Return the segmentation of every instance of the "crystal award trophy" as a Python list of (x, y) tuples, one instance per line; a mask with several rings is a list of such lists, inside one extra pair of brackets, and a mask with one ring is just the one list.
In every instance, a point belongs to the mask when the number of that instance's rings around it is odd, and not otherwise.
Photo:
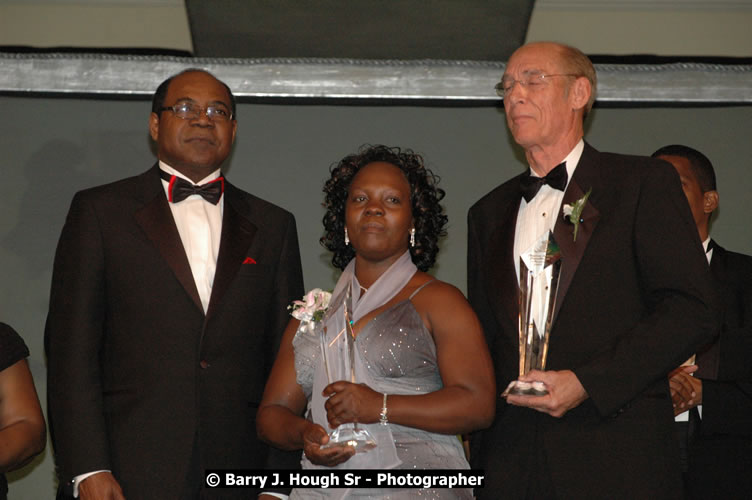
[[(345, 298), (344, 315), (344, 328), (330, 342), (327, 338), (326, 328), (321, 329), (321, 346), (325, 370), (330, 384), (336, 381), (343, 380), (355, 383), (355, 348), (354, 344), (355, 338), (352, 327), (351, 316), (352, 304), (350, 287)], [(339, 426), (333, 431), (329, 433), (329, 442), (321, 447), (326, 448), (338, 446), (352, 446), (357, 453), (365, 452), (377, 446), (376, 440), (367, 429), (359, 427), (357, 423), (347, 423)]]
[[(520, 255), (519, 283), (519, 377), (533, 370), (545, 370), (549, 340), (557, 294), (561, 264), (561, 253), (552, 233), (549, 231), (536, 241), (531, 248)], [(542, 382), (524, 382), (517, 380), (511, 383), (504, 394), (541, 396), (549, 393)]]

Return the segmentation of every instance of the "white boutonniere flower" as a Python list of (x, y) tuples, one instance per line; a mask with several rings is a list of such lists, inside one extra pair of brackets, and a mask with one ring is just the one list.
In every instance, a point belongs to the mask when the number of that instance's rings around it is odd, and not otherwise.
[(591, 187), (585, 195), (576, 201), (573, 205), (567, 204), (563, 204), (562, 210), (564, 217), (574, 226), (573, 233), (573, 241), (576, 241), (578, 233), (579, 225), (582, 222), (581, 215), (585, 205), (592, 191)]
[(318, 288), (314, 288), (305, 295), (302, 300), (296, 300), (288, 307), (293, 317), (301, 321), (320, 321), (323, 317), (329, 305), (331, 297), (331, 293)]

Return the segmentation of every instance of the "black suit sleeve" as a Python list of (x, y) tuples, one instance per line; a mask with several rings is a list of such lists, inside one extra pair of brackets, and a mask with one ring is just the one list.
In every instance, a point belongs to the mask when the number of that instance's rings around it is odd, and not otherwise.
[(48, 412), (55, 455), (61, 481), (69, 481), (76, 475), (102, 469), (111, 469), (103, 406), (99, 355), (104, 333), (105, 311), (105, 286), (103, 276), (104, 263), (100, 224), (95, 207), (79, 193), (73, 199), (57, 248), (54, 264), (49, 309), (45, 332), (45, 343), (48, 361)]
[(487, 269), (483, 266), (481, 253), (484, 247), (479, 238), (484, 223), (472, 210), (468, 215), (468, 237), (467, 260), (467, 281), (468, 299), (481, 322), (488, 346), (493, 346), (498, 327), (494, 319), (494, 313), (490, 305), (484, 286)]
[(752, 414), (752, 258), (740, 254), (728, 253), (725, 283), (720, 284), (727, 292), (724, 296), (724, 324), (721, 331), (718, 375), (715, 380), (703, 379), (702, 428), (703, 435), (719, 434), (752, 436), (752, 426), (749, 419)]
[[(266, 331), (274, 335), (273, 350), (269, 357), (269, 362), (273, 363), (280, 345), (283, 332), (290, 318), (287, 307), (294, 300), (300, 299), (304, 294), (302, 269), (295, 220), (291, 215), (287, 221), (283, 246), (280, 250), (280, 259), (278, 263), (273, 307), (275, 312), (271, 316), (273, 320)], [(300, 469), (300, 462), (301, 454), (300, 450), (292, 451), (284, 451), (270, 446), (270, 452), (267, 457), (266, 466), (267, 470), (277, 470)], [(270, 488), (267, 490), (289, 494), (289, 489), (281, 489)]]
[[(484, 219), (480, 211), (471, 209), (468, 214), (467, 281), (468, 300), (480, 320), (489, 349), (495, 349), (496, 337), (500, 329), (491, 306), (485, 285), (488, 269), (484, 266), (482, 253), (485, 246), (480, 237), (484, 229), (488, 228), (488, 221)], [(477, 431), (470, 434), (470, 459), (473, 467), (479, 466), (479, 460), (484, 433), (483, 431)], [(501, 380), (501, 371), (495, 368), (496, 385), (500, 392), (508, 381)], [(506, 404), (503, 399), (499, 398), (497, 392), (497, 414)], [(494, 359), (494, 363), (498, 363), (498, 359)]]
[[(612, 348), (594, 357), (592, 361), (574, 370), (576, 374), (603, 417), (613, 415), (649, 386), (666, 379), (668, 372), (690, 357), (700, 346), (709, 342), (718, 330), (717, 308), (710, 274), (694, 223), (676, 173), (669, 165), (656, 164), (642, 174), (632, 230), (634, 253), (645, 309), (643, 316), (636, 325), (618, 337)], [(624, 256), (614, 254), (610, 265), (619, 266)], [(616, 291), (603, 290), (603, 293), (616, 294)]]
[(752, 380), (748, 379), (731, 382), (725, 382), (709, 380), (703, 380), (702, 427), (702, 434), (726, 434), (730, 435), (739, 434), (752, 437), (752, 426), (749, 421), (752, 414)]
[(284, 331), (290, 319), (290, 315), (287, 307), (295, 300), (299, 300), (304, 294), (303, 280), (301, 262), (295, 219), (290, 215), (286, 222), (283, 246), (280, 250), (280, 259), (277, 266), (277, 274), (275, 280), (274, 301), (273, 305), (274, 309), (273, 319), (267, 331), (273, 334), (274, 338), (272, 364), (276, 356)]

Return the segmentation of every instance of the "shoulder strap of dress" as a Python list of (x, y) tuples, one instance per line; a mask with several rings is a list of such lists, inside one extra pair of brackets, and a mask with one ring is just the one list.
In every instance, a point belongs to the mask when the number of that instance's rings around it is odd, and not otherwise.
[(426, 286), (434, 281), (436, 281), (436, 278), (433, 278), (422, 285), (417, 289), (410, 295), (408, 300), (410, 300), (416, 295)]

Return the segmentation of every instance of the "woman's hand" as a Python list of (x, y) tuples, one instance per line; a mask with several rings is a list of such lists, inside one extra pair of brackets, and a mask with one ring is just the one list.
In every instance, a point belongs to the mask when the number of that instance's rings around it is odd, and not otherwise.
[(303, 433), (303, 450), (306, 456), (313, 464), (331, 467), (335, 466), (346, 461), (355, 454), (355, 449), (350, 446), (336, 446), (329, 448), (322, 449), (321, 446), (329, 442), (329, 438), (325, 429), (319, 425), (314, 423), (309, 423)]
[(339, 381), (324, 387), (323, 396), (328, 398), (325, 404), (329, 425), (333, 428), (345, 423), (373, 423), (378, 422), (383, 400), (383, 394), (376, 392), (364, 384), (355, 384), (343, 381)]

